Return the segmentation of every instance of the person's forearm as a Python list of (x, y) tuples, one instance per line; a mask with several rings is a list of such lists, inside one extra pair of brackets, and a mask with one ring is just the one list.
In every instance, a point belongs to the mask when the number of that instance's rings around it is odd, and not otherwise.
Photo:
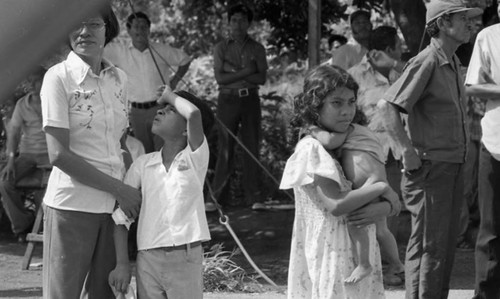
[(13, 159), (17, 151), (18, 146), (20, 141), (21, 131), (22, 130), (18, 127), (12, 127), (8, 129), (7, 133), (7, 137), (6, 152), (9, 159)]
[(116, 262), (118, 266), (118, 264), (127, 265), (129, 264), (128, 251), (128, 231), (124, 225), (115, 225), (114, 230), (114, 240), (116, 256)]
[(224, 85), (233, 83), (239, 81), (243, 80), (254, 73), (250, 68), (245, 68), (235, 72), (227, 72), (219, 71), (221, 72), (216, 72), (215, 76), (216, 80), (219, 85)]
[(49, 152), (49, 157), (52, 165), (58, 168), (71, 177), (83, 184), (102, 191), (115, 195), (124, 184), (118, 179), (112, 177), (102, 172), (79, 156), (68, 150), (65, 150), (58, 153)]
[(177, 85), (179, 81), (180, 82), (187, 72), (191, 63), (191, 61), (186, 64), (181, 66), (179, 66), (177, 71), (172, 78), (171, 81), (171, 83), (172, 81), (174, 86), (171, 86), (172, 90), (173, 88), (174, 90)]
[(492, 84), (480, 84), (476, 85), (466, 85), (466, 94), (469, 96), (474, 96), (485, 99), (494, 100), (500, 100), (500, 85)]
[(370, 202), (381, 195), (387, 190), (388, 186), (386, 183), (380, 182), (376, 182), (378, 183), (371, 184), (358, 189), (342, 193), (343, 197), (334, 199), (328, 197), (323, 193), (319, 190), (320, 199), (322, 199), (326, 206), (327, 210), (335, 216), (340, 216), (349, 213)]
[(249, 83), (257, 85), (261, 85), (265, 84), (266, 80), (266, 72), (258, 72), (260, 73), (253, 74), (249, 76), (247, 76), (244, 80)]
[(382, 99), (378, 102), (377, 107), (379, 110), (380, 115), (383, 115), (382, 122), (384, 128), (389, 136), (394, 142), (399, 152), (402, 153), (413, 149), (411, 142), (403, 126), (399, 112), (396, 107), (392, 104)]

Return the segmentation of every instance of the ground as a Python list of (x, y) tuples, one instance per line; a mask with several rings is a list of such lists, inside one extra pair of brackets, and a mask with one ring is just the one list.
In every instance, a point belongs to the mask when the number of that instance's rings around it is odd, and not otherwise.
[[(205, 293), (205, 298), (214, 299), (252, 298), (271, 299), (285, 298), (286, 282), (290, 241), (294, 210), (260, 212), (252, 211), (247, 208), (233, 208), (226, 213), (229, 217), (229, 224), (240, 239), (254, 261), (279, 287), (275, 288), (259, 278), (261, 285), (259, 294)], [(27, 244), (18, 243), (13, 236), (6, 231), (5, 222), (1, 221), (0, 229), (0, 298), (41, 298), (42, 290), (41, 251), (41, 245), (36, 246), (30, 270), (25, 271), (21, 270), (21, 262)], [(457, 299), (472, 297), (473, 292), (474, 264), (473, 252), (457, 252), (452, 277), (450, 298)], [(234, 241), (226, 228), (218, 222), (218, 213), (209, 214), (209, 220), (212, 237), (212, 241), (207, 246), (218, 243), (223, 243), (228, 251), (236, 245)], [(404, 249), (409, 232), (409, 216), (406, 212), (399, 216), (400, 222), (397, 238), (401, 256), (404, 257)], [(386, 287), (386, 294), (388, 299), (404, 298), (403, 287), (392, 288)], [(256, 274), (243, 256), (238, 256), (235, 261), (250, 274)], [(257, 285), (252, 289), (260, 289)]]

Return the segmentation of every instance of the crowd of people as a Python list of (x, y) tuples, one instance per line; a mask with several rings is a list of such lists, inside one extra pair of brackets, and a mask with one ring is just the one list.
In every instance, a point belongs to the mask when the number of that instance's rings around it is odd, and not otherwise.
[[(352, 40), (335, 35), (328, 40), (332, 58), (306, 72), (302, 93), (294, 99), (291, 125), (295, 130), (297, 143), (284, 168), (280, 188), (295, 191), (295, 215), (288, 275), (288, 298), (385, 298), (383, 285), (405, 285), (406, 298), (447, 298), (455, 250), (476, 250), (475, 299), (500, 298), (500, 235), (497, 179), (500, 175), (500, 118), (498, 111), (500, 61), (497, 55), (500, 25), (492, 25), (480, 8), (467, 8), (459, 0), (434, 0), (427, 5), (426, 32), (431, 38), (430, 44), (409, 61), (402, 60), (402, 43), (396, 28), (384, 25), (373, 29), (370, 12), (362, 10), (350, 14)], [(15, 186), (21, 179), (34, 174), (40, 165), (53, 165), (44, 200), (43, 298), (101, 298), (129, 292), (132, 270), (129, 259), (129, 237), (137, 243), (137, 293), (140, 298), (203, 298), (202, 262), (202, 243), (211, 239), (205, 213), (216, 208), (203, 194), (210, 156), (206, 135), (215, 123), (218, 128), (218, 150), (212, 187), (216, 199), (223, 205), (231, 204), (227, 186), (234, 170), (235, 136), (239, 134), (244, 147), (242, 184), (245, 203), (258, 210), (263, 208), (258, 165), (261, 113), (259, 87), (266, 82), (268, 66), (265, 47), (248, 35), (254, 13), (242, 3), (228, 9), (228, 36), (214, 46), (214, 75), (219, 88), (216, 117), (203, 100), (186, 91), (174, 91), (190, 67), (192, 58), (180, 49), (149, 41), (151, 21), (144, 12), (133, 13), (127, 18), (126, 27), (130, 40), (116, 39), (120, 25), (110, 6), (106, 6), (71, 31), (68, 37), (71, 50), (65, 59), (47, 70), (38, 67), (28, 78), (28, 93), (18, 100), (7, 123), (6, 161), (0, 176), (0, 198), (13, 232), (21, 240), (31, 228), (39, 201), (28, 205)], [(400, 260), (396, 238), (398, 215), (403, 208), (411, 214), (411, 233), (404, 262)], [(474, 209), (479, 211), (479, 233), (476, 241), (468, 233)], [(290, 60), (290, 50), (279, 56)], [(382, 260), (389, 266), (382, 272)]]

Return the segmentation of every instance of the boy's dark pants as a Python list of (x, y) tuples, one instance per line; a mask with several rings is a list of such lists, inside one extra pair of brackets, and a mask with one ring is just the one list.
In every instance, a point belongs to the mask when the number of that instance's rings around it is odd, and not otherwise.
[(480, 215), (480, 226), (476, 243), (475, 260), (476, 266), (475, 299), (496, 299), (500, 298), (500, 202), (500, 161), (495, 160), (482, 144), (480, 155), (479, 178), (479, 193), (478, 200)]
[(412, 230), (407, 249), (405, 269), (406, 289), (406, 299), (426, 298), (433, 299), (448, 298), (449, 284), (458, 233), (458, 228), (463, 198), (463, 169), (462, 164), (427, 160), (422, 160), (422, 167), (417, 170), (404, 174), (402, 180), (402, 194), (408, 209), (411, 214)]

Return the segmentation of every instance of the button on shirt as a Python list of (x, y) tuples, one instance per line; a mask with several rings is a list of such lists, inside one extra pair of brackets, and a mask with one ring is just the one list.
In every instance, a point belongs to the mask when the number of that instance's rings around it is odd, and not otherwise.
[[(491, 84), (500, 85), (500, 44), (497, 39), (500, 35), (500, 25), (496, 24), (486, 28), (481, 31), (477, 37), (467, 73), (466, 84), (470, 85), (481, 84)], [(496, 98), (487, 101), (485, 114), (481, 121), (482, 134), (482, 141), (486, 148), (496, 160), (500, 160), (500, 99)]]
[(358, 84), (359, 88), (357, 94), (357, 105), (368, 119), (368, 128), (375, 133), (382, 146), (385, 157), (387, 157), (390, 149), (391, 149), (394, 156), (398, 161), (401, 156), (392, 140), (387, 134), (382, 121), (384, 117), (379, 111), (377, 107), (378, 101), (383, 98), (384, 94), (395, 80), (401, 75), (397, 71), (391, 70), (388, 79), (383, 75), (374, 69), (365, 55), (361, 61), (361, 62), (352, 67), (348, 71)]
[[(125, 172), (121, 152), (120, 139), (124, 133), (127, 126), (126, 74), (114, 66), (103, 60), (103, 69), (99, 75), (94, 74), (88, 65), (78, 56), (74, 52), (70, 52), (66, 60), (50, 68), (45, 75), (41, 92), (43, 123), (43, 128), (52, 127), (69, 129), (69, 147), (72, 152), (79, 156), (102, 172), (113, 177), (122, 180)], [(50, 176), (44, 202), (51, 207), (64, 210), (72, 210), (93, 213), (112, 213), (115, 203), (115, 198), (109, 193), (92, 188), (77, 181), (55, 166)]]
[(450, 62), (443, 50), (435, 39), (431, 39), (431, 44), (408, 63), (403, 74), (388, 90), (383, 98), (399, 107), (402, 113), (408, 113), (408, 124), (406, 128), (413, 146), (419, 155), (421, 159), (433, 160), (454, 163), (464, 163), (466, 155), (468, 135), (468, 128), (466, 112), (465, 92), (458, 59), (455, 54)]
[[(163, 85), (162, 81), (148, 48), (141, 52), (133, 46), (132, 42), (128, 40), (118, 40), (109, 43), (105, 48), (104, 53), (104, 57), (126, 72), (129, 80), (128, 87), (128, 97), (131, 102), (143, 103), (152, 101), (159, 86)], [(181, 50), (162, 43), (150, 42), (150, 47), (160, 70), (167, 84), (172, 76), (179, 66), (185, 65), (191, 61), (191, 57)]]
[(42, 154), (47, 153), (47, 147), (45, 134), (42, 129), (42, 117), (40, 104), (35, 103), (34, 95), (31, 93), (18, 100), (16, 104), (10, 123), (11, 126), (21, 127), (22, 133), (19, 145), (19, 153)]
[(156, 248), (182, 245), (198, 241), (205, 241), (210, 239), (209, 231), (204, 208), (203, 187), (206, 174), (208, 168), (209, 154), (208, 144), (205, 138), (202, 144), (196, 151), (192, 151), (189, 145), (177, 155), (167, 171), (162, 160), (161, 151), (144, 155), (138, 158), (131, 166), (126, 175), (125, 183), (133, 187), (142, 189), (142, 203), (139, 218), (137, 234), (138, 251)]

